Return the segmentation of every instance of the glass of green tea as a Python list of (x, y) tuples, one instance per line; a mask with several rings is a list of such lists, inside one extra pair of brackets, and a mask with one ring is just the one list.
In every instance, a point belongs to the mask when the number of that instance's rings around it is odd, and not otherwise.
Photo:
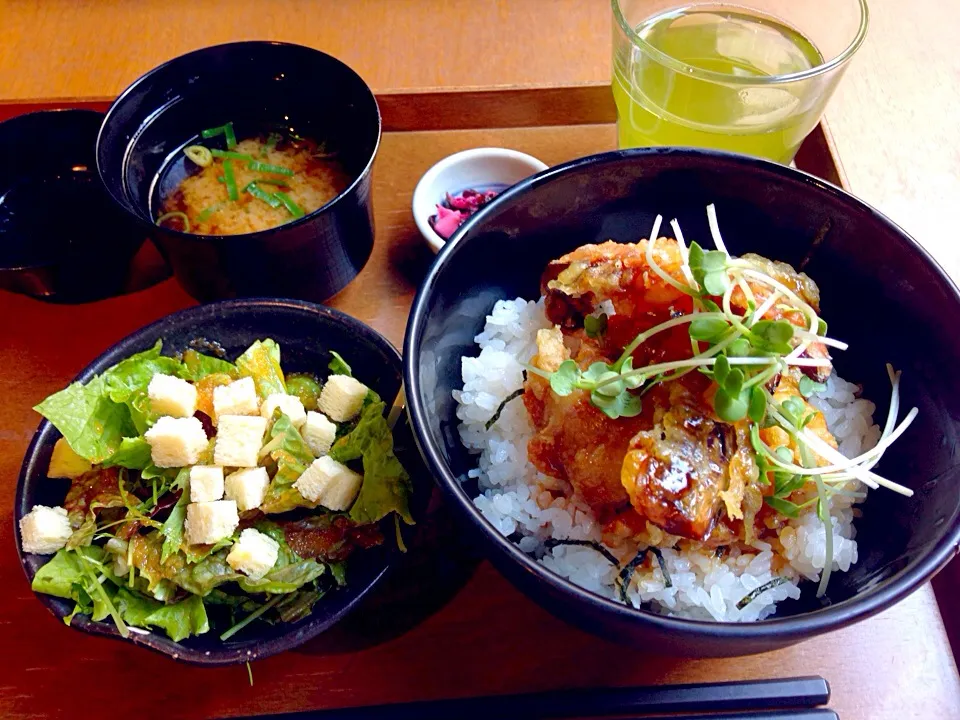
[(613, 92), (617, 107), (620, 148), (661, 145), (706, 147), (764, 157), (783, 163), (790, 163), (804, 138), (817, 124), (848, 63), (862, 43), (868, 26), (867, 0), (743, 0), (735, 4), (694, 2), (681, 7), (668, 0), (613, 0)]

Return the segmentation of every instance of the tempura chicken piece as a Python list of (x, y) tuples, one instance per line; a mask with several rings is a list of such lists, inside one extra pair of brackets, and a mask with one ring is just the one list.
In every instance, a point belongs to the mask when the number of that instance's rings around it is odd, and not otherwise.
[[(546, 299), (546, 312), (549, 319), (564, 328), (572, 328), (582, 325), (583, 317), (591, 313), (601, 301), (612, 300), (617, 314), (632, 316), (638, 311), (656, 307), (665, 308), (687, 296), (651, 270), (646, 255), (648, 240), (642, 240), (636, 244), (623, 244), (612, 241), (582, 246), (562, 257), (549, 263), (541, 279), (541, 290)], [(655, 244), (653, 254), (655, 262), (680, 283), (685, 283), (681, 270), (682, 260), (676, 241), (661, 237)]]
[[(537, 433), (528, 445), (528, 457), (538, 470), (553, 477), (569, 481), (575, 490), (591, 507), (600, 512), (628, 504), (628, 496), (620, 481), (620, 469), (631, 438), (644, 426), (649, 427), (649, 420), (641, 416), (613, 421), (590, 403), (588, 392), (576, 390), (563, 398), (552, 392), (548, 381), (531, 373), (527, 380), (523, 400)], [(538, 352), (530, 364), (552, 372), (569, 354), (563, 344), (563, 337), (558, 329), (540, 330), (537, 337)]]
[[(739, 258), (748, 262), (761, 272), (782, 284), (809, 304), (819, 313), (820, 296), (819, 289), (815, 282), (805, 273), (796, 271), (792, 266), (785, 262), (771, 260), (753, 253), (746, 253)], [(762, 302), (770, 294), (770, 290), (765, 286), (760, 287), (758, 283), (750, 283), (751, 287), (757, 295), (758, 301)]]
[[(644, 395), (642, 415), (613, 420), (590, 403), (588, 392), (577, 390), (562, 398), (551, 391), (548, 381), (531, 374), (523, 399), (537, 432), (528, 445), (528, 457), (541, 472), (570, 482), (576, 492), (601, 516), (622, 516), (627, 503), (646, 520), (670, 534), (710, 544), (729, 544), (732, 532), (749, 542), (754, 536), (754, 522), (763, 506), (762, 491), (768, 486), (756, 483), (758, 474), (746, 422), (726, 424), (713, 415), (711, 381), (695, 371), (675, 380), (657, 385)], [(652, 269), (647, 259), (648, 240), (633, 244), (607, 243), (583, 246), (549, 264), (541, 280), (548, 318), (558, 326), (538, 333), (538, 353), (532, 364), (551, 373), (571, 356), (582, 370), (598, 360), (613, 362), (638, 333), (692, 310), (692, 299)], [(692, 351), (687, 326), (681, 325), (656, 334), (633, 353), (635, 367), (689, 357)], [(819, 310), (819, 292), (812, 280), (785, 264), (750, 255), (743, 258)], [(658, 266), (678, 284), (687, 284), (677, 241), (660, 237), (651, 251)], [(603, 301), (612, 301), (615, 310), (602, 337), (587, 337), (582, 322)], [(763, 314), (766, 319), (783, 319), (805, 328), (810, 320), (784, 297)], [(772, 382), (778, 400), (799, 396), (799, 373), (795, 369)], [(761, 305), (774, 292), (769, 285), (746, 280), (755, 306)], [(807, 427), (834, 445), (819, 412)], [(736, 287), (730, 301), (742, 313), (748, 308), (748, 294)], [(807, 356), (828, 357), (824, 345), (815, 342), (807, 349)]]
[(671, 534), (693, 539), (702, 540), (708, 537), (714, 526), (721, 503), (721, 493), (728, 487), (727, 467), (735, 437), (732, 426), (713, 420), (703, 406), (701, 396), (681, 380), (669, 383), (669, 393), (665, 407), (658, 409), (652, 429), (640, 432), (631, 440), (629, 450), (622, 462), (621, 481), (635, 509), (654, 524)]

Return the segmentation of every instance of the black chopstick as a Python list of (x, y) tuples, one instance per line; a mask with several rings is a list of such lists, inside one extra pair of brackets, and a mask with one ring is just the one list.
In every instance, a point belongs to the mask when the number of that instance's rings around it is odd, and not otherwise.
[[(535, 719), (621, 715), (647, 716), (651, 714), (741, 712), (813, 708), (827, 703), (830, 695), (829, 684), (821, 676), (795, 678), (662, 686), (581, 689), (470, 698), (423, 701), (395, 704), (310, 711), (258, 716), (258, 720), (416, 720), (490, 720), (504, 718)], [(778, 720), (789, 717), (793, 720), (834, 720), (835, 716), (830, 710), (824, 715), (783, 714), (759, 715), (762, 720)], [(736, 716), (726, 716), (723, 720), (735, 720)]]
[[(827, 708), (788, 710), (766, 712), (729, 713), (702, 715), (703, 714), (678, 716), (672, 715), (667, 717), (658, 715), (657, 720), (839, 720), (837, 713)], [(641, 716), (624, 716), (619, 720), (649, 720), (651, 716), (647, 715)]]

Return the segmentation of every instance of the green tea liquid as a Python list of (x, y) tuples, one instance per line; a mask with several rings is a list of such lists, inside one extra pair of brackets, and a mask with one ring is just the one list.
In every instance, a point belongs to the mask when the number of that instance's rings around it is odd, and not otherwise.
[[(673, 70), (645, 50), (627, 48), (628, 57), (615, 59), (613, 91), (618, 111), (619, 147), (662, 145), (707, 147), (761, 156), (785, 163), (790, 162), (805, 136), (815, 126), (826, 100), (816, 78), (776, 84), (733, 84), (700, 79), (687, 72)], [(823, 63), (823, 58), (812, 42), (792, 28), (772, 20), (738, 12), (722, 12), (680, 8), (652, 17), (636, 28), (638, 35), (659, 51), (694, 68), (742, 78), (762, 78), (805, 71)]]

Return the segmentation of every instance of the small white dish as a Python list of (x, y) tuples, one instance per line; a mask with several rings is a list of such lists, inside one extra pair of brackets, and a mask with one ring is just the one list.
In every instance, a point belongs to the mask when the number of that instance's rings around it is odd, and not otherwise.
[(483, 190), (492, 189), (502, 190), (536, 173), (547, 169), (547, 165), (534, 157), (518, 151), (502, 148), (485, 147), (461, 151), (439, 161), (422, 176), (413, 193), (412, 212), (419, 230), (434, 252), (438, 252), (447, 241), (430, 226), (429, 219), (437, 213), (436, 206), (444, 200), (446, 193), (455, 194), (467, 189)]

